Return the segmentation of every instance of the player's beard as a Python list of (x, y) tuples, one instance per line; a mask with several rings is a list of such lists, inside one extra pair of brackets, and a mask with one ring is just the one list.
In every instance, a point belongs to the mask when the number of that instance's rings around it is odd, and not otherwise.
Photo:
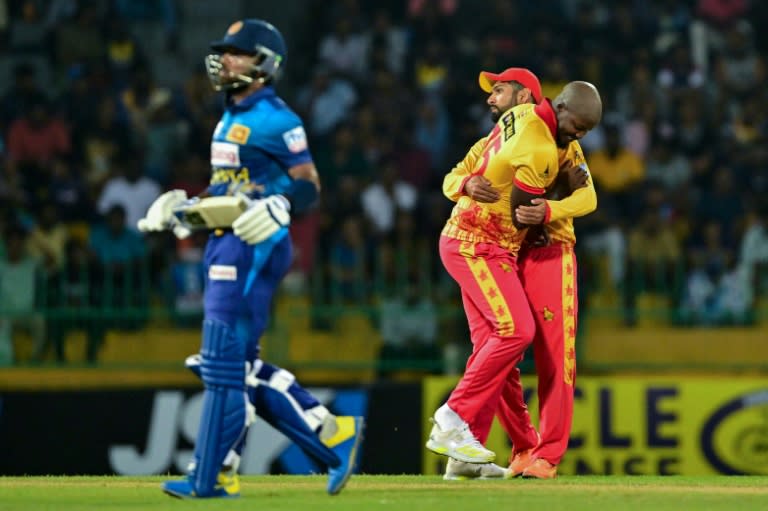
[(509, 110), (517, 105), (516, 101), (512, 100), (509, 105), (508, 104), (505, 108), (501, 108), (496, 105), (491, 106), (490, 109), (491, 118), (494, 123), (498, 122), (499, 119)]

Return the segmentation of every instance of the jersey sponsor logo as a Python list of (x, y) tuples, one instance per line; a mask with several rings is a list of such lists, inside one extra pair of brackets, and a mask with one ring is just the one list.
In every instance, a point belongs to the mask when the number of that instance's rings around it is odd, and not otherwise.
[(283, 133), (282, 136), (290, 152), (297, 153), (304, 151), (308, 147), (306, 134), (304, 129), (301, 125)]
[(509, 140), (515, 133), (515, 117), (510, 110), (510, 114), (505, 116), (502, 120), (504, 127), (503, 134), (504, 132), (504, 141)]
[(210, 280), (227, 281), (237, 281), (237, 269), (235, 266), (227, 265), (211, 265), (209, 269), (209, 274), (208, 276)]
[(262, 195), (264, 194), (266, 188), (264, 185), (248, 181), (246, 182), (240, 181), (231, 182), (227, 189), (226, 195), (233, 196), (239, 194), (243, 194), (252, 197), (257, 194)]
[(542, 311), (542, 314), (545, 321), (552, 321), (554, 318), (554, 312), (552, 312), (549, 308), (545, 306)]
[(232, 183), (233, 184), (244, 184), (250, 181), (249, 169), (246, 167), (241, 168), (218, 168), (213, 171), (210, 181), (210, 184)]
[(239, 147), (238, 145), (224, 142), (219, 142), (213, 141), (211, 147), (211, 165), (215, 167), (219, 167), (223, 166), (230, 167), (240, 166)]
[(235, 123), (229, 129), (225, 137), (225, 139), (231, 142), (242, 145), (246, 143), (250, 134), (250, 128), (244, 125)]

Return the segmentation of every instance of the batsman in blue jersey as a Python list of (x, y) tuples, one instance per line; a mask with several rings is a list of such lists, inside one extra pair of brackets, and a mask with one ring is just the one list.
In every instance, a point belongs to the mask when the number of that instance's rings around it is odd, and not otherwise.
[(193, 461), (186, 479), (162, 483), (167, 494), (182, 498), (235, 497), (241, 492), (237, 471), (247, 428), (255, 420), (254, 413), (293, 440), (307, 453), (329, 467), (328, 494), (339, 494), (353, 470), (362, 436), (363, 417), (335, 416), (297, 382), (293, 374), (259, 359), (259, 340), (265, 329), (273, 295), (292, 262), (292, 246), (288, 231), (292, 214), (301, 213), (317, 202), (320, 184), (301, 120), (277, 95), (273, 86), (285, 64), (287, 51), (283, 37), (275, 27), (262, 20), (248, 19), (232, 23), (222, 40), (212, 43), (213, 54), (206, 57), (206, 67), (214, 88), (226, 94), (226, 109), (214, 132), (211, 149), (212, 176), (205, 196), (189, 199), (183, 191), (172, 190), (158, 197), (138, 226), (144, 232), (171, 229), (179, 238), (188, 235), (190, 228), (211, 228), (204, 258), (206, 273), (201, 352), (186, 359), (187, 366), (200, 376), (205, 386), (203, 406)]

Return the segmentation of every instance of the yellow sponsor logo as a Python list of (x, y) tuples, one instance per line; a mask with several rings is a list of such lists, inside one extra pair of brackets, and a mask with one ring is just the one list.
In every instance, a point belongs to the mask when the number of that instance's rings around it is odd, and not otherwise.
[(239, 124), (235, 123), (229, 129), (225, 137), (226, 140), (232, 142), (242, 145), (246, 143), (250, 134), (250, 128), (244, 125)]
[(246, 183), (250, 181), (249, 171), (247, 167), (239, 169), (223, 168), (214, 170), (210, 182), (212, 185), (224, 183), (231, 183), (235, 184)]

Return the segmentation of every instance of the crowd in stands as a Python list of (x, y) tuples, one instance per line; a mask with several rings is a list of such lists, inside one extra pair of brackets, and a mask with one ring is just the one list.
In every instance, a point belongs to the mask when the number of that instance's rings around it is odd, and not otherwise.
[[(389, 350), (396, 354), (420, 352), (441, 337), (439, 306), (459, 306), (457, 290), (437, 260), (437, 239), (452, 204), (440, 194), (442, 178), (476, 140), (488, 133), (493, 124), (476, 78), (480, 70), (499, 71), (511, 66), (528, 67), (540, 76), (545, 96), (554, 97), (570, 79), (587, 80), (597, 85), (604, 100), (604, 121), (582, 141), (598, 193), (598, 211), (576, 222), (582, 310), (588, 310), (590, 293), (612, 288), (621, 301), (624, 323), (635, 325), (637, 295), (650, 291), (668, 296), (672, 322), (683, 324), (753, 323), (756, 299), (768, 295), (768, 69), (766, 65), (768, 4), (755, 0), (547, 0), (542, 2), (445, 0), (310, 0), (292, 27), (281, 27), (289, 42), (287, 69), (279, 90), (304, 120), (324, 187), (318, 209), (293, 225), (298, 258), (290, 280), (316, 303), (373, 305)], [(170, 235), (141, 235), (135, 223), (163, 190), (180, 187), (195, 196), (207, 186), (210, 136), (221, 112), (221, 100), (210, 88), (200, 54), (177, 83), (160, 83), (155, 77), (153, 54), (131, 30), (134, 19), (159, 19), (167, 31), (166, 49), (173, 52), (186, 27), (173, 0), (7, 0), (0, 3), (0, 58), (15, 57), (10, 81), (0, 93), (0, 305), (0, 364), (15, 322), (30, 329), (41, 357), (51, 343), (57, 358), (63, 357), (59, 340), (73, 320), (65, 314), (41, 319), (40, 309), (88, 305), (106, 310), (136, 308), (125, 327), (140, 327), (154, 289), (175, 290), (161, 302), (180, 312), (199, 310), (203, 232), (179, 243)], [(89, 357), (95, 359), (104, 330), (120, 323), (106, 313), (89, 315)], [(47, 284), (44, 300), (29, 286), (40, 273)], [(44, 78), (24, 57), (43, 58), (49, 71)], [(422, 317), (419, 329), (406, 322)]]

